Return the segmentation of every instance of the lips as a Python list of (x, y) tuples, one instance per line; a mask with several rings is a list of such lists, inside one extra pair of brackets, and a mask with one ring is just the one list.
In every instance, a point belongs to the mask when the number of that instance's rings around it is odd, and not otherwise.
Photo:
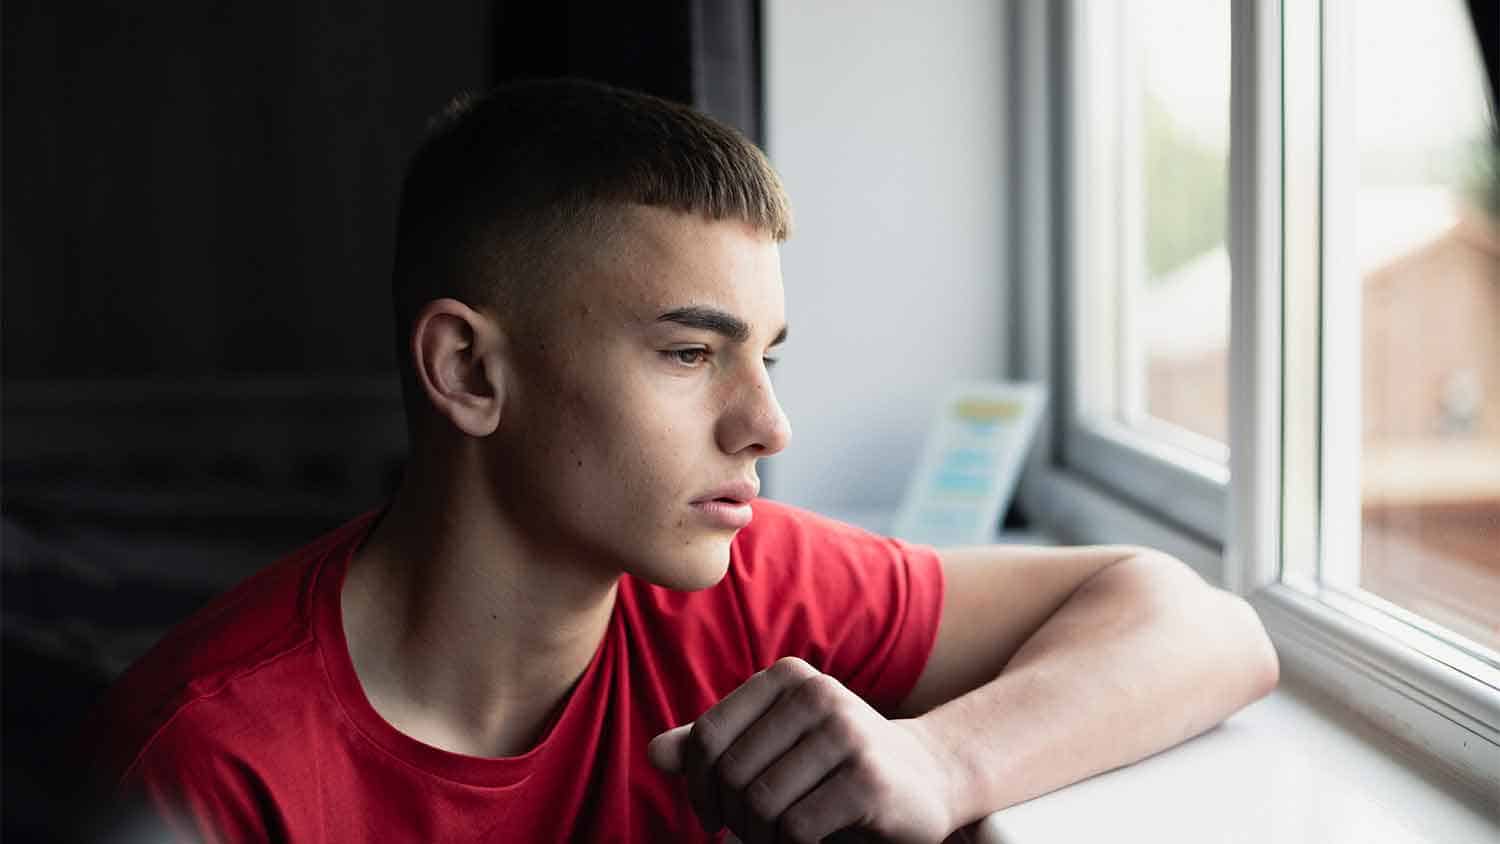
[(737, 530), (748, 525), (754, 516), (749, 503), (758, 493), (758, 483), (742, 481), (723, 485), (713, 489), (691, 502), (691, 507), (717, 528), (729, 530)]
[(719, 486), (696, 498), (692, 503), (696, 505), (713, 502), (719, 502), (729, 504), (747, 504), (758, 495), (758, 483), (751, 481), (736, 481)]

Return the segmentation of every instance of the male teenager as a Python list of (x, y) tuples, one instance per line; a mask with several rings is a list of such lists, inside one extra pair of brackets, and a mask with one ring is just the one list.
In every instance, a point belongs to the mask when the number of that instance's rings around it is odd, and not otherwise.
[(930, 549), (905, 544), (758, 498), (757, 461), (786, 447), (791, 429), (772, 391), (771, 360), (787, 332), (777, 246), (790, 230), (787, 200), (764, 156), (737, 133), (681, 105), (586, 83), (558, 81), (512, 85), (449, 113), (410, 165), (402, 199), (393, 286), (412, 453), (395, 497), (249, 580), (180, 626), (117, 684), (90, 733), (110, 788), (145, 803), (182, 834), (220, 841), (688, 841), (734, 834), (747, 841), (813, 841), (850, 828), (877, 841), (937, 842), (989, 812), (1140, 758), (1201, 732), (1275, 686), (1278, 663), (1252, 610), (1165, 555), (1136, 547)]

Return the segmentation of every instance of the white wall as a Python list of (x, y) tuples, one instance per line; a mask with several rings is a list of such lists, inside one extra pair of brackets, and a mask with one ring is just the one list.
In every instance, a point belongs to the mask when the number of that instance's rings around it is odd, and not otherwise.
[(767, 495), (804, 506), (834, 511), (895, 507), (916, 461), (931, 413), (946, 383), (957, 378), (996, 378), (1006, 371), (1005, 134), (1006, 4), (992, 0), (877, 2), (810, 0), (766, 0), (764, 23), (767, 149), (791, 196), (796, 230), (782, 250), (790, 337), (774, 380), (794, 431), (791, 447), (765, 467)]

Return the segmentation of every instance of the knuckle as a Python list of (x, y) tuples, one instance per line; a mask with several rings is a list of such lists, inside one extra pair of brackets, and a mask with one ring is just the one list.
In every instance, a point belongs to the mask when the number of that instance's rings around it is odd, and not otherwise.
[(823, 724), (821, 730), (826, 740), (843, 753), (849, 753), (859, 749), (862, 742), (862, 734), (858, 725), (851, 719), (840, 713), (836, 713)]
[(795, 699), (799, 704), (811, 710), (821, 712), (832, 712), (837, 710), (842, 697), (843, 687), (833, 678), (825, 674), (817, 674), (803, 680), (797, 687), (794, 693)]
[(793, 682), (801, 680), (819, 673), (807, 662), (797, 657), (789, 656), (780, 658), (767, 670), (773, 677), (786, 682)]
[(749, 771), (744, 762), (741, 754), (732, 747), (723, 752), (718, 761), (720, 776), (724, 783), (736, 790), (743, 789), (747, 784), (753, 772)]
[(712, 761), (719, 753), (718, 738), (721, 731), (714, 715), (710, 712), (703, 715), (695, 721), (693, 728), (689, 731), (688, 742), (689, 750), (698, 754), (701, 759)]
[(773, 821), (778, 809), (775, 790), (764, 776), (751, 783), (746, 791), (746, 801), (753, 814), (760, 818)]

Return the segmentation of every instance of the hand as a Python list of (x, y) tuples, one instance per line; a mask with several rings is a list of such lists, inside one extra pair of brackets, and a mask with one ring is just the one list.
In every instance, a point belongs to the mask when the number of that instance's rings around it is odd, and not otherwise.
[(948, 769), (943, 763), (939, 749), (919, 720), (888, 720), (837, 681), (797, 658), (785, 658), (751, 678), (692, 723), (661, 733), (647, 747), (651, 760), (660, 769), (686, 775), (690, 799), (706, 830), (713, 832), (725, 825), (747, 844), (781, 841), (814, 842), (848, 828), (863, 830), (868, 837), (897, 842), (939, 842), (954, 829)]

